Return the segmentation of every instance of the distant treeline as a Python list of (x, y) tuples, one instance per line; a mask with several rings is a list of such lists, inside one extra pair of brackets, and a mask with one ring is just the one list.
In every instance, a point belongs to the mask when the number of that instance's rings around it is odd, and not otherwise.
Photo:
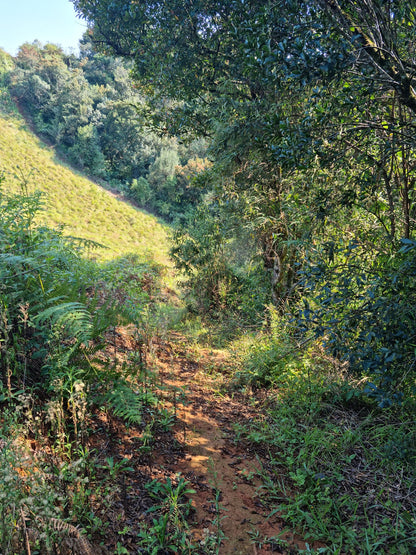
[(92, 176), (105, 179), (114, 188), (126, 194), (141, 206), (146, 207), (171, 220), (197, 201), (202, 191), (192, 185), (192, 178), (208, 165), (205, 141), (196, 139), (185, 147), (177, 137), (161, 136), (147, 127), (144, 116), (151, 110), (165, 111), (170, 107), (164, 104), (153, 108), (147, 100), (145, 94), (134, 85), (130, 77), (130, 64), (123, 60), (94, 52), (87, 36), (81, 42), (79, 56), (65, 54), (62, 49), (53, 44), (27, 43), (21, 46), (15, 59), (15, 67), (9, 74), (9, 89), (21, 108), (32, 121), (35, 131), (48, 141), (74, 165)]

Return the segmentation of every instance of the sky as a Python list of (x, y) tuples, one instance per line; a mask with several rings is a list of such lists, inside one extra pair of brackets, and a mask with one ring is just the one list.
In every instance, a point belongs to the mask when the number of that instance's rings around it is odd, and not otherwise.
[(86, 29), (85, 21), (77, 18), (72, 3), (68, 0), (0, 0), (0, 47), (15, 56), (20, 45), (26, 42), (31, 42), (38, 40), (43, 43), (49, 42), (60, 45), (68, 53), (72, 49), (77, 53), (79, 40)]

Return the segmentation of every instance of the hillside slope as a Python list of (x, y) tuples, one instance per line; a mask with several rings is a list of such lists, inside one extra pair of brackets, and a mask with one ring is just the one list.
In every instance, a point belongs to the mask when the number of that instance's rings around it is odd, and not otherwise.
[(10, 101), (3, 97), (0, 106), (0, 169), (6, 173), (5, 187), (9, 191), (18, 191), (23, 182), (27, 182), (28, 191), (40, 190), (46, 194), (45, 203), (44, 222), (53, 227), (64, 225), (66, 234), (96, 241), (108, 248), (95, 250), (95, 256), (101, 260), (108, 260), (131, 252), (152, 259), (157, 263), (169, 264), (167, 249), (167, 231), (163, 224), (155, 217), (126, 203), (67, 165), (56, 156), (53, 148), (46, 145), (32, 133), (24, 120), (17, 111), (10, 109)]

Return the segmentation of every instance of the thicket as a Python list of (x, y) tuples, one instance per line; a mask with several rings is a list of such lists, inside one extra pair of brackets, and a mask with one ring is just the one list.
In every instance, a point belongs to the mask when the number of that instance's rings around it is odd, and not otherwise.
[[(4, 176), (0, 176), (0, 406), (2, 415), (0, 429), (0, 549), (3, 554), (21, 553), (92, 552), (90, 539), (101, 535), (108, 525), (106, 511), (119, 497), (118, 477), (131, 471), (125, 461), (100, 458), (88, 445), (92, 414), (99, 407), (129, 424), (142, 424), (145, 419), (144, 413), (151, 408), (144, 448), (152, 441), (152, 425), (156, 428), (164, 418), (166, 427), (173, 421), (167, 410), (156, 409), (157, 399), (151, 390), (151, 381), (143, 360), (150, 341), (152, 323), (158, 320), (149, 300), (158, 287), (161, 269), (133, 256), (100, 266), (83, 257), (84, 248), (95, 248), (92, 244), (37, 224), (43, 200), (41, 193), (28, 194), (24, 187), (20, 194), (8, 194)], [(134, 323), (136, 334), (131, 340), (136, 347), (122, 366), (104, 350), (109, 336), (116, 337), (116, 325)]]
[[(271, 515), (277, 514), (301, 532), (307, 544), (305, 549), (292, 550), (297, 553), (328, 554), (412, 554), (415, 548), (416, 507), (411, 493), (415, 486), (415, 449), (414, 402), (406, 405), (380, 408), (376, 399), (369, 398), (361, 376), (354, 379), (348, 374), (346, 365), (331, 357), (318, 344), (298, 345), (275, 312), (271, 324), (274, 336), (260, 337), (246, 353), (241, 374), (236, 376), (240, 385), (253, 388), (269, 387), (262, 417), (248, 425), (239, 423), (235, 427), (236, 441), (247, 441), (252, 448), (269, 455), (258, 475), (262, 482), (260, 493), (271, 506)], [(267, 546), (271, 549), (290, 551), (291, 547), (278, 532), (271, 537), (265, 537), (253, 530), (252, 540), (258, 547)], [(319, 540), (323, 545), (312, 547)]]
[[(202, 198), (193, 220), (176, 234), (173, 252), (178, 266), (188, 272), (192, 289), (202, 307), (227, 304), (220, 292), (227, 290), (230, 305), (238, 295), (246, 304), (232, 261), (238, 248), (241, 229), (250, 238), (247, 251), (261, 287), (251, 283), (262, 304), (269, 302), (298, 323), (296, 333), (321, 339), (330, 353), (349, 363), (349, 372), (367, 378), (369, 391), (384, 406), (415, 394), (413, 308), (413, 258), (415, 182), (414, 177), (415, 149), (413, 129), (416, 110), (414, 83), (415, 6), (413, 2), (366, 0), (336, 2), (292, 0), (288, 2), (219, 2), (208, 0), (128, 4), (122, 0), (97, 3), (87, 0), (73, 0), (78, 12), (92, 24), (92, 39), (104, 51), (132, 61), (135, 80), (154, 95), (153, 103), (169, 102), (169, 110), (148, 114), (154, 124), (182, 137), (207, 136), (213, 166), (198, 178), (211, 193)], [(197, 216), (206, 232), (199, 232), (195, 223)], [(268, 273), (269, 293), (263, 293)], [(205, 237), (215, 237), (211, 246)]]
[(57, 46), (50, 44), (43, 45), (37, 42), (21, 45), (17, 55), (4, 72), (11, 93), (25, 113), (31, 120), (36, 132), (56, 148), (70, 163), (126, 195), (140, 206), (151, 209), (170, 221), (182, 214), (201, 197), (201, 190), (192, 186), (192, 179), (208, 165), (205, 140), (199, 139), (186, 146), (175, 136), (156, 134), (145, 120), (146, 113), (150, 111), (162, 111), (169, 108), (164, 105), (151, 106), (144, 91), (134, 86), (130, 76), (131, 65), (119, 59), (94, 52), (87, 34), (81, 42), (79, 56), (67, 55)]

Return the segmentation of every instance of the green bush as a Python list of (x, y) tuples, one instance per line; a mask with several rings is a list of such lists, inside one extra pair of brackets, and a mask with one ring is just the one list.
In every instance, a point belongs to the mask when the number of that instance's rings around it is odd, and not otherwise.
[(415, 347), (416, 307), (416, 242), (406, 238), (390, 256), (381, 254), (372, 260), (364, 245), (356, 241), (330, 249), (322, 249), (319, 254), (319, 263), (314, 263), (304, 270), (304, 287), (309, 296), (304, 296), (302, 309), (298, 317), (298, 324), (306, 330), (312, 330), (316, 337), (321, 337), (327, 352), (347, 363), (350, 374), (366, 379), (366, 391), (368, 395), (377, 399), (381, 406), (387, 406), (413, 397), (416, 391), (415, 375), (416, 367)]
[(269, 293), (266, 285), (268, 280), (264, 270), (257, 264), (247, 264), (238, 260), (239, 254), (235, 239), (235, 228), (239, 226), (231, 218), (224, 220), (223, 208), (219, 203), (207, 201), (188, 213), (185, 222), (177, 227), (172, 236), (171, 255), (177, 268), (185, 274), (186, 279), (184, 284), (188, 292), (189, 308), (193, 311), (214, 316), (235, 313), (245, 320), (247, 324), (258, 323), (262, 320)]
[(139, 177), (138, 179), (134, 179), (131, 184), (130, 189), (130, 196), (141, 206), (146, 205), (150, 200), (152, 196), (152, 190), (150, 185), (148, 181), (143, 177)]

